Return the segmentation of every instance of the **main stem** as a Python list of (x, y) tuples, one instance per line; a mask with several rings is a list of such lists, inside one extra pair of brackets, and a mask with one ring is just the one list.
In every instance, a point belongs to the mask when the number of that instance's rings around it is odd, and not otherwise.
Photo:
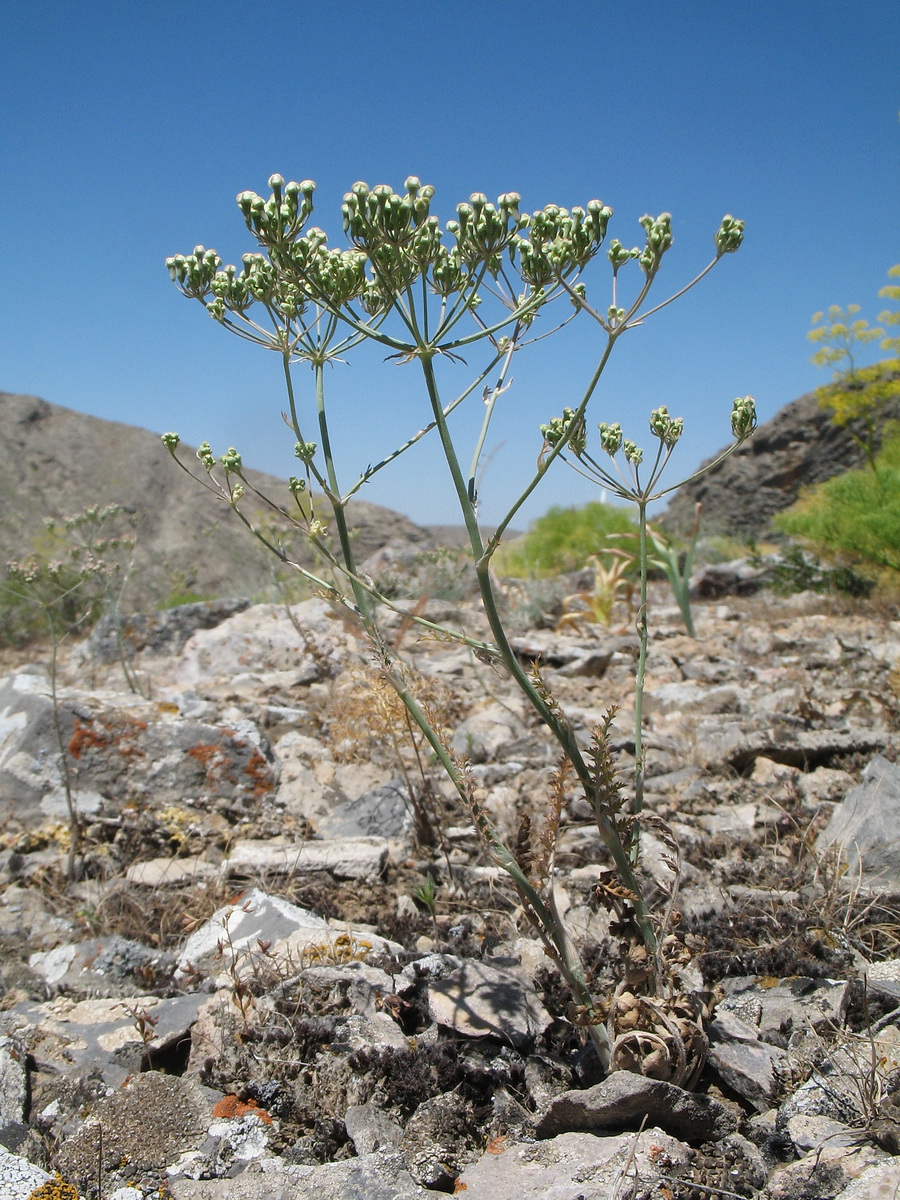
[[(434, 417), (475, 558), (476, 575), (486, 615), (498, 650), (507, 669), (569, 758), (588, 797), (595, 797), (596, 785), (570, 724), (548, 705), (522, 667), (509, 642), (497, 605), (490, 573), (490, 558), (485, 554), (474, 508), (444, 416), (431, 356), (422, 354), (421, 361)], [(633, 862), (610, 815), (594, 802), (593, 807), (601, 835), (615, 862), (625, 885), (634, 896), (635, 917), (648, 950), (652, 953), (656, 951), (656, 938), (639, 883), (635, 875), (636, 857)], [(585, 407), (602, 369), (602, 364), (596, 373), (584, 402)]]

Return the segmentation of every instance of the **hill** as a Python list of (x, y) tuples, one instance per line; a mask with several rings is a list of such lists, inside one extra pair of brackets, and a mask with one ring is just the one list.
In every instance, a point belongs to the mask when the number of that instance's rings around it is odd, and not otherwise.
[[(47, 520), (75, 514), (89, 505), (118, 504), (137, 518), (137, 546), (125, 603), (134, 608), (153, 606), (186, 589), (204, 595), (260, 596), (272, 586), (274, 559), (242, 527), (231, 510), (204, 491), (175, 466), (157, 434), (132, 426), (85, 415), (32, 396), (0, 393), (0, 436), (4, 449), (4, 467), (0, 477), (0, 562), (27, 557)], [(388, 545), (430, 544), (428, 534), (399, 513), (356, 499), (351, 507), (360, 561)], [(289, 499), (284, 481), (260, 471), (245, 471), (254, 486), (280, 502)], [(300, 561), (313, 562), (300, 538), (295, 552)], [(183, 462), (192, 459), (192, 448), (183, 446)]]
[[(663, 519), (666, 528), (683, 533), (693, 523), (696, 503), (702, 503), (702, 530), (704, 534), (724, 534), (748, 540), (766, 536), (772, 516), (794, 503), (802, 488), (819, 483), (843, 472), (864, 465), (864, 455), (850, 433), (856, 426), (838, 427), (833, 423), (829, 412), (820, 407), (817, 394), (812, 391), (787, 404), (772, 419), (760, 425), (752, 437), (720, 465), (674, 494)], [(885, 416), (900, 418), (900, 405)]]

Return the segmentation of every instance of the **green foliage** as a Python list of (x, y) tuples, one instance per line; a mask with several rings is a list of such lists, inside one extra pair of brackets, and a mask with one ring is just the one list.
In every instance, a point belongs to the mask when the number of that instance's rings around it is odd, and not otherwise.
[(791, 545), (785, 549), (780, 562), (774, 567), (772, 589), (781, 595), (809, 591), (820, 593), (835, 592), (857, 597), (868, 597), (874, 588), (873, 581), (865, 578), (849, 567), (841, 566), (830, 568), (823, 566), (816, 556), (804, 551), (799, 545)]
[[(895, 355), (900, 351), (900, 337), (886, 332), (882, 326), (870, 326), (867, 320), (855, 317), (861, 306), (853, 304), (844, 309), (834, 304), (827, 311), (814, 314), (808, 338), (819, 347), (810, 360), (818, 366), (835, 366), (833, 382), (817, 391), (821, 406), (831, 411), (833, 422), (839, 426), (856, 425), (849, 432), (863, 451), (870, 466), (874, 468), (881, 427), (890, 410), (900, 401), (900, 360), (894, 357), (864, 369), (857, 368), (856, 359), (861, 347), (878, 340), (881, 348)], [(900, 324), (900, 311), (885, 309), (877, 317), (884, 327)], [(900, 302), (900, 285), (889, 284), (879, 290), (880, 297)], [(891, 278), (900, 277), (900, 263), (887, 272)]]
[(516, 578), (541, 578), (581, 569), (591, 557), (601, 551), (610, 535), (637, 534), (637, 525), (624, 507), (597, 502), (592, 502), (580, 507), (555, 506), (531, 524), (526, 534), (500, 549), (495, 558), (495, 567), (500, 574)]
[(801, 539), (822, 555), (873, 572), (900, 572), (900, 425), (891, 422), (886, 428), (882, 447), (874, 461), (874, 470), (850, 471), (804, 491), (796, 503), (775, 518), (775, 524), (782, 532)]

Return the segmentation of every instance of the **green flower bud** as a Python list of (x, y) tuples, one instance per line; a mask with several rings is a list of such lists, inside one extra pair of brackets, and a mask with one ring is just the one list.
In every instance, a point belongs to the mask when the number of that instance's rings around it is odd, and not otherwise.
[(756, 426), (757, 420), (754, 397), (749, 396), (741, 398), (735, 398), (733, 406), (731, 421), (732, 433), (736, 439), (742, 441), (752, 433)]
[(623, 451), (626, 459), (635, 466), (640, 465), (643, 459), (643, 451), (632, 441), (626, 439), (623, 443)]
[(203, 441), (197, 450), (196, 455), (207, 471), (211, 470), (216, 464), (216, 460), (215, 456), (212, 452), (211, 447), (208, 441)]
[(299, 494), (306, 491), (307, 485), (305, 479), (299, 479), (295, 476), (291, 476), (288, 481), (288, 488), (292, 495), (296, 497)]
[(670, 417), (666, 406), (660, 406), (651, 413), (649, 424), (651, 432), (670, 449), (676, 444), (683, 432), (683, 419)]
[(719, 256), (737, 251), (742, 243), (745, 224), (742, 220), (736, 220), (730, 215), (725, 215), (722, 220), (720, 227), (715, 236), (717, 251)]
[(170, 453), (174, 452), (181, 440), (179, 434), (175, 432), (168, 432), (161, 435), (161, 440)]
[(563, 410), (562, 416), (554, 418), (547, 424), (539, 427), (546, 443), (553, 448), (565, 441), (575, 454), (579, 455), (584, 451), (586, 444), (586, 436), (583, 418), (576, 419), (575, 411), (568, 407)]
[(220, 457), (220, 461), (227, 475), (233, 472), (240, 472), (242, 465), (241, 457), (234, 447), (230, 447), (226, 453)]
[(601, 448), (611, 456), (613, 456), (618, 452), (622, 445), (623, 437), (621, 427), (618, 423), (609, 424), (600, 422), (599, 431)]
[(232, 502), (234, 503), (240, 500), (245, 494), (245, 490), (243, 486), (237, 483), (232, 490), (231, 494)]
[(307, 464), (311, 462), (315, 454), (317, 447), (316, 443), (310, 442), (296, 442), (294, 449), (294, 455)]

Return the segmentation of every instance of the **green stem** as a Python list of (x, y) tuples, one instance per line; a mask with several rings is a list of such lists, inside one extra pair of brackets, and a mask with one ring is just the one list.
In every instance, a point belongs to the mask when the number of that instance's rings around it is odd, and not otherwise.
[[(643, 737), (643, 705), (648, 649), (648, 623), (647, 614), (648, 592), (648, 556), (647, 501), (643, 496), (638, 499), (639, 519), (640, 594), (637, 627), (639, 638), (639, 650), (635, 686), (635, 776), (633, 814), (637, 817), (643, 809), (645, 773)], [(629, 857), (633, 865), (637, 866), (640, 850), (640, 826), (637, 825)]]
[[(498, 609), (490, 572), (490, 557), (485, 552), (465, 480), (445, 421), (431, 358), (422, 356), (421, 361), (433, 413), (476, 561), (475, 568), (484, 610), (499, 653), (508, 671), (570, 760), (588, 797), (594, 797), (596, 786), (570, 723), (548, 705), (524, 670), (510, 644)], [(634, 895), (635, 916), (648, 950), (655, 953), (656, 939), (634, 868), (613, 820), (599, 805), (593, 804), (600, 833), (615, 862), (625, 885)], [(601, 371), (599, 367), (581, 408), (586, 406)], [(601, 362), (605, 365), (609, 346)]]

